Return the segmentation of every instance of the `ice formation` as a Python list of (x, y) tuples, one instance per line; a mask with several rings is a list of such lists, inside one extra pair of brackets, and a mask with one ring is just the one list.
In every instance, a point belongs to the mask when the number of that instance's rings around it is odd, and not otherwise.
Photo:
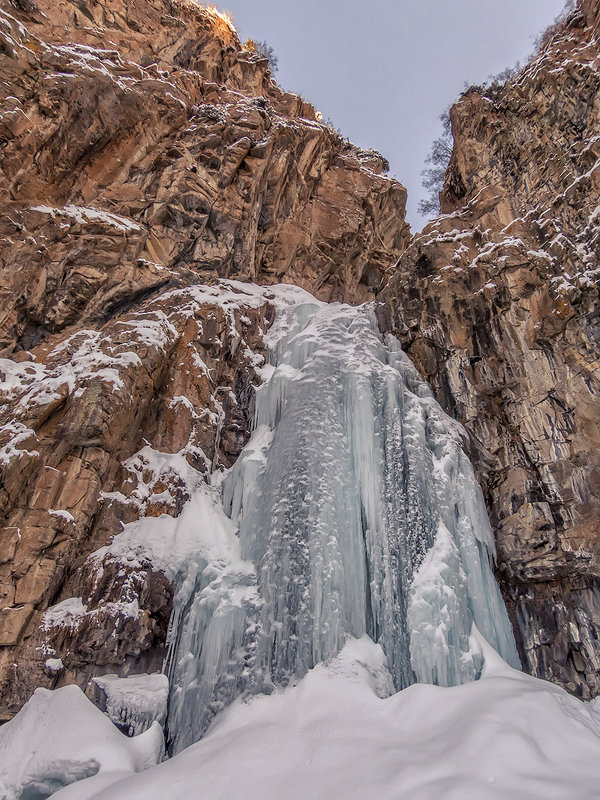
[(462, 448), (460, 427), (446, 416), (394, 337), (380, 335), (373, 306), (352, 307), (304, 300), (281, 310), (269, 334), (270, 364), (263, 369), (264, 382), (256, 394), (255, 428), (251, 439), (223, 484), (223, 504), (239, 536), (236, 552), (217, 560), (199, 556), (192, 576), (187, 564), (175, 602), (168, 669), (172, 690), (168, 723), (172, 751), (176, 752), (200, 738), (214, 715), (242, 692), (270, 691), (295, 681), (320, 662), (336, 657), (349, 638), (367, 635), (382, 646), (396, 690), (418, 681), (450, 686), (477, 679), (482, 665), (481, 649), (470, 635), (473, 623), (508, 663), (519, 665), (511, 628), (490, 564), (493, 557), (493, 538), (480, 488)]
[(159, 672), (154, 674), (139, 674), (121, 677), (115, 674), (106, 674), (92, 679), (100, 702), (98, 704), (107, 714), (114, 724), (130, 736), (135, 736), (145, 732), (156, 720), (162, 728), (166, 718), (169, 686), (167, 677)]
[[(510, 665), (519, 666), (511, 629), (492, 571), (493, 539), (481, 493), (461, 445), (462, 428), (444, 414), (394, 338), (380, 335), (373, 308), (321, 304), (303, 293), (295, 298), (270, 288), (279, 311), (268, 337), (270, 363), (261, 369), (264, 382), (257, 392), (254, 435), (227, 476), (214, 473), (210, 487), (179, 456), (166, 458), (147, 447), (129, 461), (181, 472), (188, 498), (179, 517), (144, 518), (130, 524), (93, 558), (107, 557), (164, 570), (176, 588), (166, 667), (170, 685), (168, 729), (173, 757), (160, 764), (167, 678), (159, 675), (97, 678), (110, 717), (133, 732), (151, 728), (128, 740), (76, 687), (38, 692), (0, 733), (0, 791), (13, 800), (53, 795), (58, 800), (134, 800), (153, 796), (183, 800), (202, 790), (207, 797), (346, 798), (356, 800), (374, 792), (383, 800), (432, 800), (439, 797), (500, 800), (596, 797), (600, 768), (600, 729), (598, 704), (584, 704), (557, 687), (515, 671), (497, 656), (488, 641)], [(71, 626), (90, 613), (81, 598), (70, 598), (48, 610), (43, 624)], [(214, 716), (227, 707), (200, 741)], [(136, 500), (145, 502), (145, 484)]]

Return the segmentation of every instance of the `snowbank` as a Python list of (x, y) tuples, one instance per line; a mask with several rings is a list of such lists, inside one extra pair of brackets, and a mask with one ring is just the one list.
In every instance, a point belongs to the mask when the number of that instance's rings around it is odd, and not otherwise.
[[(68, 686), (52, 691), (39, 688), (15, 718), (0, 728), (0, 796), (5, 800), (41, 800), (67, 785), (97, 775), (101, 781), (114, 780), (157, 764), (163, 754), (163, 736), (161, 727), (156, 723), (142, 735), (131, 739), (120, 733), (108, 718), (94, 706), (76, 686)], [(102, 785), (96, 778), (94, 786)]]
[[(55, 800), (146, 800), (152, 796), (167, 800), (187, 800), (200, 794), (212, 800), (275, 800), (357, 800), (375, 796), (379, 800), (548, 800), (597, 798), (600, 779), (600, 717), (592, 704), (584, 704), (551, 684), (529, 677), (507, 666), (479, 636), (479, 645), (486, 660), (481, 680), (451, 688), (417, 684), (390, 696), (391, 682), (382, 649), (365, 637), (349, 642), (339, 656), (326, 665), (319, 665), (294, 687), (244, 702), (239, 700), (219, 715), (206, 737), (171, 760), (145, 772), (127, 777), (103, 773), (57, 792)], [(81, 751), (98, 753), (102, 749), (81, 734)], [(68, 726), (77, 738), (75, 721)], [(130, 743), (120, 737), (121, 747)]]

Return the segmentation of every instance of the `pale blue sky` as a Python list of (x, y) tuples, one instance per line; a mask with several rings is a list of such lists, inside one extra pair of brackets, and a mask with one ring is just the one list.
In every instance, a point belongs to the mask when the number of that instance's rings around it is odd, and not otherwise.
[(267, 41), (279, 57), (278, 81), (283, 88), (299, 92), (359, 146), (377, 148), (389, 159), (392, 173), (407, 187), (409, 193), (408, 216), (414, 231), (422, 225), (415, 208), (422, 194), (420, 172), (432, 141), (441, 133), (439, 114), (458, 96), (465, 82), (478, 83), (531, 54), (535, 37), (552, 22), (564, 5), (564, 0), (375, 0), (364, 2), (347, 0), (224, 0), (224, 7), (231, 11), (242, 40), (248, 37)]

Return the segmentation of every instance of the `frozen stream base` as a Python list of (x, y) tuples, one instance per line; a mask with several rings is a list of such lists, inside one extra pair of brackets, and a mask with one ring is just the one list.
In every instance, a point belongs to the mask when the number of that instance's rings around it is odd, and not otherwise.
[(24, 786), (48, 786), (48, 775), (84, 778), (92, 752), (101, 770), (95, 776), (80, 780), (53, 795), (53, 800), (188, 800), (192, 798), (266, 800), (423, 800), (596, 800), (600, 783), (600, 717), (593, 704), (580, 702), (552, 684), (529, 677), (509, 667), (479, 639), (486, 660), (482, 679), (450, 689), (420, 683), (387, 697), (392, 681), (381, 648), (366, 637), (350, 641), (336, 658), (311, 670), (297, 685), (245, 701), (239, 699), (218, 717), (204, 739), (164, 763), (136, 774), (141, 764), (131, 752), (149, 750), (138, 745), (151, 731), (129, 740), (113, 729), (109, 737), (102, 726), (111, 724), (80, 694), (80, 703), (89, 705), (86, 716), (72, 702), (58, 702), (63, 692), (80, 692), (72, 687), (42, 694), (43, 702), (29, 703), (14, 720), (0, 729), (0, 794), (8, 800), (42, 798), (43, 794), (18, 794)]

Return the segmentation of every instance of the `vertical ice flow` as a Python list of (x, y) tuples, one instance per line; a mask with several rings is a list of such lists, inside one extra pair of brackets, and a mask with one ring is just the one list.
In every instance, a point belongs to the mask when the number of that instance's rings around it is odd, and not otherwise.
[[(280, 313), (269, 335), (271, 364), (256, 395), (254, 434), (223, 484), (223, 507), (238, 531), (241, 560), (255, 565), (256, 575), (242, 574), (246, 590), (238, 604), (221, 601), (222, 586), (208, 591), (204, 565), (199, 564), (196, 592), (179, 606), (179, 637), (171, 659), (172, 697), (169, 727), (177, 750), (200, 737), (215, 711), (244, 691), (267, 691), (303, 675), (312, 666), (337, 654), (348, 637), (366, 633), (383, 646), (397, 690), (417, 681), (449, 686), (478, 678), (482, 657), (470, 636), (472, 622), (509, 663), (519, 666), (512, 631), (490, 564), (494, 553), (493, 537), (480, 488), (461, 445), (461, 428), (444, 413), (394, 337), (380, 335), (372, 307), (304, 303)], [(236, 582), (235, 571), (223, 583)]]

